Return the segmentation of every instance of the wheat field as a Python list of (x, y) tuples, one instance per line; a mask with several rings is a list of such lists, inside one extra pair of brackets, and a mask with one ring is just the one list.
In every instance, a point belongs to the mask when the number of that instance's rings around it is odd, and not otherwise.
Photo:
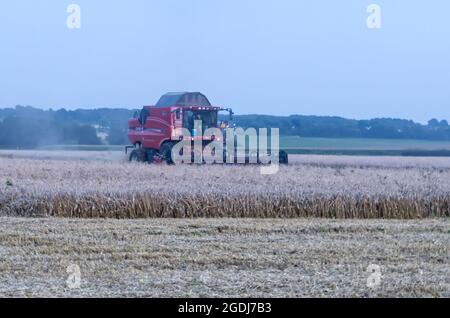
[[(449, 219), (450, 161), (445, 158), (429, 158), (292, 156), (289, 164), (274, 175), (261, 175), (258, 166), (178, 166), (129, 164), (123, 154), (100, 152), (44, 152), (0, 151), (0, 297), (450, 297), (449, 263), (450, 231)], [(80, 286), (69, 286), (70, 268), (75, 265), (80, 269)], [(367, 269), (375, 265), (381, 269), (377, 286), (369, 285), (371, 272)]]
[(45, 216), (89, 218), (136, 218), (159, 217), (181, 218), (202, 217), (292, 218), (303, 217), (340, 218), (382, 218), (407, 219), (450, 216), (450, 160), (446, 158), (393, 158), (292, 156), (290, 166), (281, 166), (279, 172), (273, 175), (261, 175), (259, 166), (244, 165), (238, 166), (216, 165), (193, 166), (189, 165), (175, 166), (139, 164), (128, 164), (124, 156), (116, 153), (110, 156), (82, 152), (78, 155), (57, 152), (33, 153), (10, 152), (0, 154), (0, 216), (40, 217)]

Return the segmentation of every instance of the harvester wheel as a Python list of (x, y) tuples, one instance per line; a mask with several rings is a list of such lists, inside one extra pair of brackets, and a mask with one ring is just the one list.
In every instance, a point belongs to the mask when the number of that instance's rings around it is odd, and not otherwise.
[(155, 159), (154, 161), (155, 156), (158, 154), (158, 151), (154, 149), (147, 149), (146, 152), (146, 158), (148, 163), (150, 164), (154, 163)]
[(289, 164), (288, 163), (288, 155), (286, 151), (282, 150), (279, 153), (279, 163), (285, 165)]
[(146, 160), (146, 154), (144, 150), (142, 149), (134, 149), (131, 153), (129, 159), (130, 162), (145, 162)]
[(160, 153), (169, 165), (173, 165), (174, 163), (173, 159), (172, 158), (172, 152), (173, 144), (171, 143), (166, 143), (161, 147), (160, 152)]

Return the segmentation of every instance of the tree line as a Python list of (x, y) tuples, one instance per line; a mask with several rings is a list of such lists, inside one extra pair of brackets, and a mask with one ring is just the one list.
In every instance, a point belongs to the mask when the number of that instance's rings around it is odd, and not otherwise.
[[(57, 110), (44, 110), (31, 107), (17, 106), (13, 108), (0, 109), (0, 148), (33, 148), (51, 145), (98, 145), (102, 144), (117, 145), (127, 144), (127, 121), (133, 116), (134, 110), (126, 109), (111, 109), (107, 108), (70, 110), (63, 109)], [(420, 139), (425, 140), (450, 140), (450, 126), (446, 120), (432, 119), (425, 125), (409, 120), (385, 118), (366, 120), (356, 120), (337, 117), (292, 115), (287, 117), (260, 115), (238, 115), (233, 117), (235, 126), (246, 128), (250, 127), (259, 128), (279, 128), (281, 135), (309, 137), (348, 138)]]
[(0, 147), (5, 148), (25, 148), (30, 149), (52, 145), (99, 145), (103, 144), (122, 145), (127, 143), (127, 120), (133, 115), (133, 111), (125, 109), (109, 109), (77, 110), (71, 111), (63, 109), (57, 110), (44, 110), (31, 107), (16, 106), (15, 108), (8, 108), (0, 109)]
[(316, 137), (337, 138), (372, 138), (395, 139), (443, 140), (450, 140), (450, 126), (446, 120), (442, 120), (432, 119), (425, 125), (410, 120), (386, 118), (381, 118), (366, 120), (357, 120), (338, 117), (293, 115), (285, 117), (258, 115), (244, 115), (240, 116), (236, 116), (235, 122), (238, 127), (276, 127), (280, 129), (280, 134), (288, 136)]

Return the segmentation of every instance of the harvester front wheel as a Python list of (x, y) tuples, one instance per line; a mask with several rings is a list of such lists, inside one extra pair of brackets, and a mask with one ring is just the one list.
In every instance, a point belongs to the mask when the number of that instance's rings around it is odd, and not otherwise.
[(288, 160), (288, 155), (286, 151), (282, 150), (279, 153), (279, 163), (284, 165), (288, 165), (289, 161)]
[(146, 154), (144, 150), (140, 148), (141, 149), (134, 149), (131, 153), (129, 159), (130, 162), (141, 162), (141, 163), (146, 161)]
[(171, 143), (164, 143), (160, 150), (160, 153), (165, 160), (166, 160), (167, 164), (171, 165), (175, 164), (174, 163), (172, 156), (172, 152), (173, 144)]

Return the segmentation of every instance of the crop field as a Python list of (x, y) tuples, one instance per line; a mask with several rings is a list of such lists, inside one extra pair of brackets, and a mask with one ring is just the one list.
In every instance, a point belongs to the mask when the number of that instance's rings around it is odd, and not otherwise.
[[(364, 155), (389, 156), (437, 156), (450, 157), (450, 141), (421, 140), (411, 139), (391, 139), (369, 138), (331, 138), (311, 137), (289, 136), (280, 136), (280, 146), (285, 150), (292, 154), (309, 154), (332, 155), (356, 155), (360, 156)], [(43, 146), (38, 149), (38, 153), (45, 154), (49, 152), (58, 153), (71, 153), (92, 152), (98, 155), (102, 152), (117, 153), (123, 151), (125, 145), (121, 146), (115, 145), (56, 145), (52, 146)]]
[[(306, 296), (329, 297), (388, 297), (450, 297), (449, 249), (450, 245), (450, 158), (351, 157), (341, 156), (291, 156), (289, 166), (282, 166), (275, 175), (261, 175), (259, 166), (195, 165), (178, 166), (130, 164), (121, 152), (73, 151), (0, 151), (0, 296), (47, 297), (75, 296), (176, 297), (293, 297)], [(80, 269), (81, 285), (73, 289), (67, 282), (72, 264)], [(370, 286), (370, 265), (380, 268), (378, 283)]]
[[(328, 157), (292, 156), (290, 166), (281, 166), (279, 172), (273, 175), (261, 175), (259, 166), (210, 165), (202, 166), (173, 166), (137, 164), (127, 164), (124, 155), (104, 153), (103, 161), (94, 154), (91, 161), (83, 151), (75, 160), (64, 160), (59, 152), (48, 153), (44, 152), (31, 157), (31, 153), (20, 153), (0, 154), (0, 215), (32, 217), (47, 216), (88, 218), (205, 217), (291, 218), (304, 217), (349, 218), (385, 218), (406, 219), (450, 216), (450, 160), (443, 158), (430, 159), (418, 158), (384, 158)], [(58, 160), (47, 160), (51, 154)]]
[(406, 150), (410, 149), (433, 150), (441, 150), (443, 149), (450, 150), (450, 142), (446, 141), (419, 140), (407, 139), (388, 139), (366, 138), (327, 138), (311, 137), (287, 136), (286, 137), (282, 137), (280, 142), (283, 147), (287, 147), (311, 149), (345, 149), (380, 150)]
[(417, 140), (409, 139), (388, 139), (366, 138), (323, 138), (313, 137), (285, 136), (280, 139), (280, 146), (292, 154), (310, 154), (333, 155), (359, 155), (392, 156), (450, 156), (450, 142), (446, 141)]

